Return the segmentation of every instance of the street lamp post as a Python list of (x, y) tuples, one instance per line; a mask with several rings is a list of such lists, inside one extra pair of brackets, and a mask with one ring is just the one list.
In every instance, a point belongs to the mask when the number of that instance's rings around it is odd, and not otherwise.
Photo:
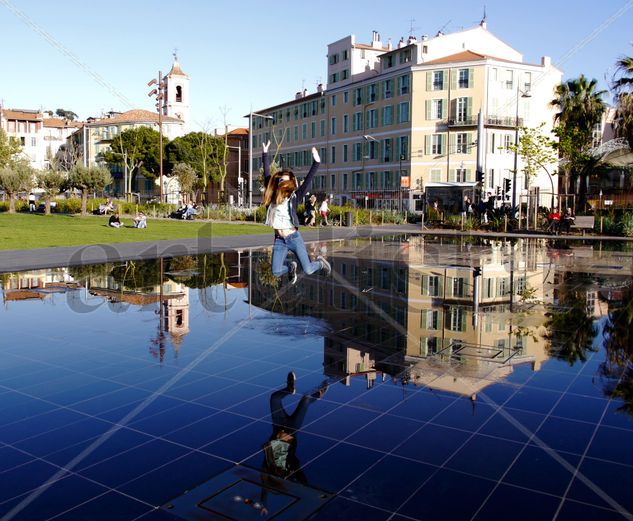
[(516, 206), (517, 182), (518, 168), (518, 157), (519, 135), (519, 103), (521, 98), (530, 98), (532, 94), (528, 91), (521, 91), (519, 88), (519, 79), (517, 74), (516, 106), (515, 119), (515, 147), (514, 158), (513, 181), (511, 189), (512, 191), (512, 211)]
[(249, 176), (248, 189), (249, 209), (252, 209), (253, 176), (253, 116), (257, 116), (272, 120), (273, 118), (269, 116), (261, 114), (251, 111), (248, 116), (249, 120), (249, 171), (248, 169)]
[(148, 86), (157, 85), (153, 90), (148, 93), (148, 96), (156, 96), (156, 108), (158, 112), (159, 140), (159, 177), (160, 199), (160, 203), (164, 202), (163, 197), (163, 133), (162, 118), (164, 94), (166, 86), (161, 71), (158, 71), (158, 79), (153, 79), (148, 82)]

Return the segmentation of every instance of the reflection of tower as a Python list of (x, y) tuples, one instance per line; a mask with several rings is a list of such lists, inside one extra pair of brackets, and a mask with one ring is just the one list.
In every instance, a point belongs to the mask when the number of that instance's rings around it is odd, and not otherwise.
[(171, 69), (165, 78), (166, 89), (163, 110), (163, 115), (180, 119), (185, 122), (185, 132), (189, 119), (189, 111), (190, 107), (189, 102), (189, 76), (185, 73), (181, 69), (175, 52), (174, 54), (174, 61)]
[(164, 303), (165, 315), (165, 331), (169, 332), (175, 349), (179, 350), (180, 345), (184, 336), (189, 333), (189, 288), (183, 286), (178, 292), (183, 294), (176, 298), (169, 299)]

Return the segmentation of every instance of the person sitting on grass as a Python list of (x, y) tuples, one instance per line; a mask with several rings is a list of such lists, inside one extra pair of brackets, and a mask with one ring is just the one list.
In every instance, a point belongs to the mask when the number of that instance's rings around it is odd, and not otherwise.
[(136, 215), (134, 219), (134, 227), (139, 229), (143, 228), (147, 228), (147, 220), (146, 215), (142, 212), (139, 211)]
[(110, 218), (108, 224), (111, 227), (115, 228), (119, 228), (123, 227), (123, 226), (120, 220), (118, 212), (115, 212)]

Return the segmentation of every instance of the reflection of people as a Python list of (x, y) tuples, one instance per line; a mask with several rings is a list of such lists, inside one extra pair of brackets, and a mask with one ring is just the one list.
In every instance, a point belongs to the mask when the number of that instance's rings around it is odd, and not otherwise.
[[(267, 474), (284, 479), (291, 478), (299, 483), (306, 484), (306, 479), (300, 468), (300, 463), (296, 455), (297, 445), (297, 432), (301, 427), (305, 419), (309, 406), (324, 395), (328, 387), (327, 381), (324, 381), (316, 391), (304, 394), (297, 405), (293, 413), (289, 414), (285, 409), (282, 402), (285, 397), (295, 394), (295, 387), (296, 377), (293, 371), (287, 375), (287, 386), (272, 393), (270, 399), (271, 418), (273, 425), (273, 431), (271, 437), (264, 446), (264, 455), (265, 459), (263, 469)], [(262, 515), (267, 515), (266, 504), (266, 488), (262, 487), (261, 505), (262, 509)]]
[(118, 212), (115, 212), (110, 218), (108, 223), (110, 227), (118, 228), (122, 228), (122, 224), (120, 221)]
[(147, 228), (147, 224), (146, 215), (142, 212), (138, 212), (134, 219), (134, 227), (137, 228)]
[(307, 253), (303, 238), (298, 230), (299, 222), (296, 210), (298, 201), (302, 200), (310, 186), (320, 164), (320, 157), (315, 147), (312, 148), (313, 163), (302, 185), (298, 187), (294, 173), (289, 170), (283, 170), (270, 175), (270, 160), (268, 156), (268, 149), (270, 141), (262, 144), (265, 191), (264, 196), (264, 204), (267, 209), (265, 224), (274, 228), (275, 236), (272, 257), (272, 273), (276, 278), (288, 273), (292, 284), (297, 281), (297, 264), (294, 260), (286, 263), (288, 251), (293, 251), (306, 274), (311, 274), (323, 268), (329, 275), (331, 269), (330, 264), (320, 255), (316, 261), (311, 261)]

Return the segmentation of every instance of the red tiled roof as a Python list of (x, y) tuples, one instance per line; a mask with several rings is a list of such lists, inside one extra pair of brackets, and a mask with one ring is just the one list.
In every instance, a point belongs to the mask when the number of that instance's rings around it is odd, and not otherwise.
[(68, 127), (79, 128), (84, 125), (80, 122), (76, 121), (72, 121), (60, 118), (45, 118), (43, 122), (44, 127), (59, 128), (66, 128)]
[(422, 63), (425, 65), (431, 65), (457, 62), (476, 61), (481, 61), (489, 59), (511, 63), (523, 63), (493, 56), (486, 55), (467, 50), (458, 53)]
[(248, 129), (246, 128), (238, 128), (229, 132), (228, 135), (248, 135)]
[[(113, 116), (108, 118), (100, 118), (89, 124), (92, 126), (109, 125), (123, 123), (148, 123), (158, 123), (158, 113), (142, 109), (133, 109)], [(163, 116), (161, 121), (169, 123), (183, 123), (183, 121), (174, 117)]]
[(43, 115), (40, 113), (27, 111), (15, 110), (7, 109), (9, 110), (3, 110), (2, 114), (5, 119), (18, 120), (36, 121), (40, 121), (43, 119)]
[(175, 75), (184, 77), (189, 78), (189, 77), (181, 68), (178, 61), (174, 61), (174, 62), (170, 71), (167, 75), (167, 76), (171, 76)]

